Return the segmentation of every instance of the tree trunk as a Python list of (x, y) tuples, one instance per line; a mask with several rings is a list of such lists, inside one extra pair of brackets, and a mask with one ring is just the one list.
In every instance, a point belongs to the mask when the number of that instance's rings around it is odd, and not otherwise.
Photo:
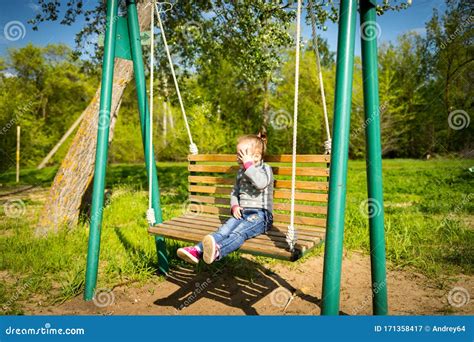
[[(58, 171), (51, 187), (50, 192), (39, 219), (38, 226), (39, 232), (46, 232), (55, 231), (64, 227), (72, 227), (77, 224), (83, 197), (93, 178), (95, 162), (95, 152), (97, 140), (98, 121), (101, 89), (99, 85), (92, 101), (85, 110), (84, 118)], [(109, 144), (112, 139), (122, 96), (126, 87), (133, 77), (133, 63), (127, 60), (115, 59), (114, 76), (111, 111), (113, 115), (110, 122)], [(141, 30), (148, 29), (150, 24), (150, 14), (141, 1), (137, 7)]]
[(264, 134), (265, 133), (267, 132), (268, 124), (270, 120), (269, 109), (270, 111), (269, 96), (269, 77), (267, 77), (264, 81), (263, 87), (264, 89), (264, 101), (263, 106), (262, 125), (261, 130)]
[(163, 126), (163, 141), (165, 147), (167, 144), (167, 129), (168, 115), (167, 106), (165, 101), (164, 100), (162, 104)]
[(167, 101), (166, 106), (167, 112), (169, 125), (170, 127), (170, 131), (173, 131), (174, 129), (174, 120), (173, 115), (171, 109), (171, 107)]
[(164, 91), (163, 104), (163, 138), (164, 146), (168, 145), (167, 144), (167, 128), (168, 110), (167, 106), (168, 96), (167, 85), (167, 81), (166, 77), (162, 71), (161, 75), (163, 91)]

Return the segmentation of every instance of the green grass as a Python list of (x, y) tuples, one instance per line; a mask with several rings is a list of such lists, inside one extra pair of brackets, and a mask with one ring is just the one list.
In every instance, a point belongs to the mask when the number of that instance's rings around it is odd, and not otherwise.
[[(395, 267), (414, 266), (427, 275), (456, 273), (460, 272), (473, 273), (474, 257), (474, 233), (471, 225), (474, 206), (469, 196), (473, 193), (473, 174), (467, 170), (473, 165), (473, 161), (443, 160), (430, 161), (402, 160), (389, 160), (384, 162), (385, 219), (386, 233), (387, 257)], [(350, 179), (348, 189), (348, 200), (346, 224), (345, 246), (350, 249), (369, 250), (366, 218), (360, 212), (360, 202), (366, 197), (364, 163), (350, 163)]]
[[(474, 262), (474, 233), (472, 229), (473, 208), (472, 197), (473, 190), (472, 173), (467, 170), (474, 162), (469, 160), (436, 160), (432, 161), (400, 160), (384, 160), (384, 185), (387, 258), (394, 268), (411, 267), (430, 276), (441, 275), (472, 274)], [(62, 302), (82, 292), (84, 287), (84, 275), (87, 247), (88, 223), (84, 222), (72, 231), (65, 231), (43, 238), (35, 238), (34, 215), (26, 215), (18, 219), (5, 217), (2, 210), (0, 218), (0, 275), (4, 278), (0, 283), (0, 301), (3, 307), (1, 312), (9, 314), (22, 314), (21, 302), (33, 297), (52, 303)], [(144, 167), (140, 165), (113, 165), (108, 169), (107, 186), (113, 190), (109, 205), (105, 208), (100, 261), (100, 272), (98, 288), (112, 288), (120, 284), (141, 284), (146, 281), (162, 281), (156, 274), (157, 266), (154, 241), (146, 232), (145, 213), (147, 205), (146, 188), (147, 180)], [(344, 245), (346, 249), (369, 252), (369, 243), (367, 218), (361, 208), (361, 202), (367, 197), (366, 188), (365, 161), (350, 161), (349, 173), (345, 237)], [(182, 204), (187, 198), (187, 169), (185, 163), (158, 163), (164, 220), (182, 214)], [(54, 177), (55, 167), (42, 170), (23, 170), (22, 175), (22, 185), (48, 186)], [(225, 263), (226, 271), (252, 278), (248, 269), (235, 252)], [(14, 173), (0, 174), (0, 182), (4, 187), (2, 192), (7, 192), (13, 184)], [(168, 252), (173, 256), (180, 243), (169, 241)], [(319, 247), (294, 265), (303, 262), (309, 257), (320, 254), (323, 250)], [(220, 266), (201, 265), (200, 269), (215, 270)], [(258, 257), (257, 262), (282, 262)], [(181, 262), (175, 258), (171, 256), (171, 267)], [(30, 210), (31, 203), (26, 201), (26, 211)]]

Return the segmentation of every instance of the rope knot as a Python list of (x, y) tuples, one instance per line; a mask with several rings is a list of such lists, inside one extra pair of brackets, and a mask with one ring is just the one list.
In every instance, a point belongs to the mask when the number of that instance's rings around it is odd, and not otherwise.
[(333, 140), (329, 139), (324, 142), (325, 154), (331, 154), (331, 149), (332, 141)]
[(296, 244), (297, 238), (297, 233), (293, 225), (291, 223), (288, 227), (286, 234), (286, 241), (288, 244), (290, 251), (294, 252), (294, 248)]
[(189, 150), (191, 154), (196, 155), (199, 153), (197, 145), (195, 143), (191, 143), (189, 146)]
[(153, 226), (156, 223), (155, 212), (153, 208), (149, 208), (146, 213), (147, 220), (149, 224), (149, 226)]

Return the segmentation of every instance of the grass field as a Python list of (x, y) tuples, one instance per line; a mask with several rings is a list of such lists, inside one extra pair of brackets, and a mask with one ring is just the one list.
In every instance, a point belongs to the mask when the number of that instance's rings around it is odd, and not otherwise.
[[(446, 160), (427, 161), (405, 160), (384, 160), (384, 178), (387, 257), (391, 268), (413, 269), (440, 281), (446, 276), (473, 273), (474, 257), (473, 205), (472, 200), (474, 173), (468, 170), (474, 165), (474, 160)], [(84, 285), (84, 275), (87, 247), (87, 222), (81, 224), (77, 229), (42, 238), (35, 238), (35, 220), (43, 200), (24, 200), (25, 212), (19, 217), (9, 217), (0, 211), (0, 299), (2, 314), (21, 314), (22, 310), (20, 303), (28, 298), (35, 298), (54, 303), (62, 302), (82, 292)], [(108, 187), (113, 190), (104, 212), (99, 281), (98, 287), (112, 288), (120, 284), (162, 280), (156, 273), (157, 264), (154, 241), (146, 232), (145, 212), (147, 207), (146, 174), (143, 165), (112, 165), (108, 171)], [(365, 161), (350, 161), (349, 168), (345, 239), (345, 249), (368, 252), (369, 246), (367, 218), (361, 204), (366, 198)], [(158, 169), (161, 188), (164, 220), (180, 213), (187, 196), (187, 171), (185, 163), (158, 163)], [(29, 184), (47, 188), (57, 169), (48, 168), (41, 171), (25, 169), (22, 173), (22, 187)], [(0, 174), (1, 192), (0, 203), (8, 203), (6, 193), (14, 191), (14, 173)], [(240, 266), (238, 255), (234, 253), (229, 260), (229, 272), (246, 273)], [(171, 241), (168, 245), (170, 255), (174, 255), (178, 243)], [(172, 257), (171, 266), (181, 262)], [(321, 253), (321, 248), (312, 254)], [(22, 198), (20, 192), (16, 198)]]

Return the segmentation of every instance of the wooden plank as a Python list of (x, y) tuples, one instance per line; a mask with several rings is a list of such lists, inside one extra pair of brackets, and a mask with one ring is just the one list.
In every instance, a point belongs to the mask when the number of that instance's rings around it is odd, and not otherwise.
[(209, 193), (210, 194), (225, 194), (229, 196), (230, 198), (230, 194), (232, 190), (232, 188), (228, 187), (205, 186), (199, 185), (190, 185), (189, 188), (189, 192)]
[(196, 215), (199, 215), (203, 213), (207, 213), (211, 214), (222, 215), (229, 214), (229, 209), (222, 208), (213, 206), (201, 205), (200, 205), (198, 210), (195, 211)]
[[(290, 260), (292, 257), (292, 253), (282, 248), (271, 246), (263, 246), (254, 243), (249, 240), (243, 244), (240, 250), (244, 252), (254, 253), (271, 256), (276, 256), (281, 258)], [(203, 235), (192, 233), (184, 233), (177, 231), (172, 230), (157, 226), (148, 228), (149, 233), (167, 237), (179, 240), (192, 242), (194, 243), (202, 240)]]
[[(297, 189), (327, 191), (329, 187), (329, 183), (328, 182), (306, 181), (302, 181), (296, 180), (295, 185), (295, 189)], [(291, 180), (275, 180), (274, 187), (274, 189), (281, 189), (279, 188), (287, 189), (291, 189)]]
[(188, 176), (188, 181), (191, 183), (199, 183), (216, 184), (229, 185), (233, 185), (235, 182), (236, 177), (230, 178), (221, 177), (205, 176)]
[(224, 173), (234, 173), (236, 174), (239, 168), (239, 166), (219, 165), (195, 165), (189, 164), (188, 167), (188, 171), (193, 172), (203, 172)]
[[(188, 214), (180, 217), (180, 219), (190, 219), (195, 222), (199, 222), (201, 224), (215, 223), (217, 227), (218, 226), (224, 223), (229, 217), (213, 215), (212, 216), (204, 215), (192, 215)], [(300, 235), (310, 238), (320, 237), (321, 235), (325, 233), (325, 228), (319, 227), (310, 227), (306, 226), (294, 225)], [(284, 224), (280, 223), (274, 223), (271, 229), (281, 232), (285, 234), (288, 226)]]
[[(194, 233), (199, 234), (203, 237), (215, 231), (215, 228), (199, 225), (186, 223), (182, 223), (178, 226), (178, 222), (167, 221), (158, 225), (159, 226), (170, 230), (179, 231), (183, 233)], [(251, 239), (254, 243), (259, 244), (270, 246), (277, 246), (283, 248), (287, 248), (287, 243), (284, 236), (281, 232), (277, 231), (272, 235), (267, 235), (263, 234)], [(315, 242), (314, 240), (298, 239), (298, 243), (306, 248), (310, 248), (314, 246)]]
[[(312, 226), (317, 227), (323, 227), (323, 229), (326, 225), (326, 219), (324, 218), (316, 218), (312, 217), (300, 216), (295, 215), (294, 218), (294, 223), (297, 224)], [(273, 213), (274, 222), (280, 222), (289, 223), (290, 221), (290, 215)]]
[(209, 161), (224, 162), (237, 162), (237, 158), (236, 154), (202, 154), (194, 155), (190, 154), (189, 156), (188, 154), (188, 161), (196, 161), (205, 162)]
[[(315, 193), (309, 192), (301, 192), (295, 191), (295, 199), (297, 200), (301, 200), (315, 202), (327, 202), (328, 200), (328, 195), (326, 194)], [(285, 190), (275, 190), (274, 193), (274, 199), (291, 199), (291, 191)]]
[(209, 196), (191, 195), (190, 194), (189, 199), (189, 200), (193, 202), (204, 203), (213, 204), (228, 205), (230, 208), (230, 199), (228, 198), (222, 198)]
[[(208, 176), (189, 176), (187, 180), (191, 183), (221, 184), (222, 185), (233, 185), (235, 181), (235, 177), (233, 178), (218, 177)], [(328, 191), (328, 182), (304, 181), (298, 181), (297, 179), (296, 184), (296, 189), (313, 190)], [(274, 185), (274, 189), (282, 188), (283, 189), (291, 189), (291, 180), (275, 180)]]
[[(328, 210), (327, 206), (311, 205), (309, 205), (295, 204), (295, 212), (300, 212), (316, 214), (327, 215), (327, 210)], [(289, 203), (284, 203), (274, 202), (272, 207), (276, 210), (280, 210), (289, 211), (291, 210), (291, 204)]]
[[(329, 163), (330, 161), (330, 155), (297, 155), (296, 158), (296, 162), (299, 163)], [(273, 155), (265, 156), (264, 158), (266, 162), (278, 162), (291, 163), (292, 161), (292, 155), (290, 154), (282, 155)]]
[[(236, 173), (240, 166), (216, 165), (198, 165), (188, 164), (188, 171), (193, 172), (223, 173)], [(329, 176), (329, 168), (317, 167), (296, 167), (296, 176), (306, 176), (325, 177)], [(292, 175), (292, 167), (272, 167), (273, 173), (275, 175)]]
[[(279, 258), (287, 260), (293, 260), (293, 255), (286, 247), (282, 247), (263, 245), (256, 243), (251, 239), (245, 242), (239, 250), (240, 251), (246, 253), (268, 256), (275, 258)], [(155, 228), (155, 232), (150, 232), (150, 233), (168, 237), (174, 238), (178, 240), (190, 241), (196, 243), (202, 240), (202, 238), (199, 234), (189, 233), (182, 234), (181, 232), (165, 232), (161, 233), (157, 228), (158, 227), (154, 227), (149, 229), (149, 231)], [(305, 246), (297, 243), (295, 249), (301, 253), (296, 253), (301, 255), (310, 249)], [(188, 239), (190, 235), (194, 239)], [(319, 244), (320, 242), (315, 241), (316, 244)]]
[[(329, 170), (328, 168), (316, 167), (296, 167), (296, 176), (316, 176), (325, 177), (329, 176)], [(275, 175), (292, 175), (292, 168), (290, 167), (272, 167), (273, 173)]]
[[(325, 227), (326, 223), (326, 219), (307, 217), (299, 216), (295, 216), (295, 221), (294, 219), (295, 224), (305, 225), (319, 227)], [(208, 213), (218, 215), (224, 215), (229, 213), (229, 208), (214, 207), (216, 206), (199, 205), (199, 213)], [(273, 216), (275, 222), (290, 222), (290, 215), (278, 214), (274, 213)]]
[[(207, 231), (209, 233), (216, 231), (222, 224), (222, 222), (218, 221), (209, 220), (209, 221), (198, 220), (194, 218), (184, 217), (178, 217), (162, 223), (164, 224), (184, 227), (188, 227), (190, 229), (194, 229)], [(284, 233), (280, 228), (270, 230), (265, 234), (276, 240), (284, 242), (286, 241), (286, 230)], [(302, 243), (305, 241), (313, 241), (319, 237), (319, 235), (309, 235), (302, 233), (298, 235), (298, 240)], [(266, 235), (262, 235), (256, 238), (258, 239)]]
[[(189, 185), (189, 192), (196, 193), (218, 194), (230, 196), (232, 189), (227, 187), (206, 186), (200, 185)], [(295, 191), (295, 199), (298, 200), (317, 202), (328, 202), (328, 195), (324, 194), (308, 192), (301, 192)], [(274, 190), (274, 199), (291, 199), (291, 192), (287, 190)]]
[[(326, 233), (326, 229), (321, 227), (295, 226), (298, 235), (303, 234), (307, 236), (310, 235), (312, 240), (325, 238), (324, 237)], [(280, 223), (274, 223), (272, 227), (272, 231), (273, 230), (286, 234), (288, 227), (288, 225)]]
[[(228, 198), (224, 198), (208, 196), (194, 195), (190, 195), (188, 199), (192, 202), (203, 203), (218, 205), (226, 205), (230, 206), (230, 202)], [(314, 214), (327, 215), (327, 207), (328, 206), (295, 204), (295, 212), (299, 212), (310, 213)], [(279, 210), (290, 211), (291, 207), (290, 203), (284, 203), (274, 202), (273, 205), (274, 210)]]
[[(188, 155), (188, 161), (208, 161), (231, 162), (236, 162), (236, 154), (202, 154), (200, 155)], [(305, 163), (303, 162), (312, 163), (330, 163), (330, 155), (297, 155), (295, 160), (299, 163)], [(285, 155), (269, 155), (264, 157), (266, 162), (284, 162), (288, 163), (292, 162), (292, 154), (287, 154)]]
[[(196, 226), (190, 227), (192, 226), (188, 226), (184, 227), (173, 224), (162, 223), (157, 226), (167, 229), (171, 231), (180, 232), (184, 234), (191, 233), (195, 234), (199, 234), (202, 238), (210, 233), (214, 230), (211, 230)], [(272, 241), (268, 236), (262, 235), (257, 238), (251, 239), (253, 243), (265, 246), (276, 246), (284, 248), (287, 246), (286, 243), (282, 243), (281, 241)]]

